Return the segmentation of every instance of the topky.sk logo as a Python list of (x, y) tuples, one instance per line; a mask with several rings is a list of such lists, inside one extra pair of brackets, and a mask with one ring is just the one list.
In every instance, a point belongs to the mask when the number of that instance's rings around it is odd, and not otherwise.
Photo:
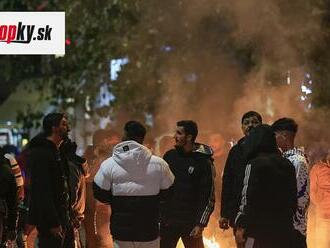
[(40, 27), (36, 30), (36, 25), (25, 25), (21, 22), (17, 22), (19, 23), (16, 25), (1, 25), (0, 23), (0, 42), (12, 43), (29, 43), (33, 40), (39, 40), (37, 41), (46, 40), (51, 40), (51, 36), (52, 28), (49, 24), (44, 27)]
[(39, 12), (0, 12), (0, 54), (16, 55), (23, 54), (40, 55), (44, 54), (63, 55), (65, 54), (65, 12), (47, 12), (43, 11)]

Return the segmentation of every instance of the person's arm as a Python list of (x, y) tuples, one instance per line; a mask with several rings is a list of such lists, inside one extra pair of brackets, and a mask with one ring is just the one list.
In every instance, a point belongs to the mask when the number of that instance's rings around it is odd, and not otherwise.
[(214, 166), (211, 160), (209, 160), (203, 165), (201, 178), (199, 188), (200, 186), (200, 197), (199, 201), (200, 203), (196, 221), (196, 225), (203, 227), (206, 227), (208, 223), (210, 216), (212, 213), (214, 209), (215, 199), (214, 187), (215, 171)]
[(162, 160), (161, 163), (161, 177), (160, 188), (161, 190), (165, 190), (169, 188), (174, 182), (175, 177), (174, 176), (172, 172), (169, 167), (169, 166), (165, 160)]
[(18, 190), (17, 188), (18, 197), (19, 201), (23, 201), (24, 197), (24, 182), (19, 164), (18, 164), (16, 158), (11, 154), (8, 153), (4, 155), (5, 158), (9, 160), (12, 172), (14, 174), (17, 186)]
[(305, 213), (308, 211), (306, 211), (308, 207), (310, 198), (309, 195), (309, 186), (310, 188), (309, 182), (308, 167), (307, 160), (303, 157), (296, 161), (297, 165), (295, 165), (295, 167), (300, 169), (296, 170), (297, 176), (297, 201), (298, 213)]
[(290, 201), (290, 205), (293, 217), (295, 215), (297, 208), (297, 184), (296, 173), (295, 169), (291, 166), (292, 167), (288, 167), (291, 169), (290, 174), (289, 180), (288, 183), (288, 192), (289, 192), (291, 197)]
[(310, 173), (310, 194), (311, 200), (316, 206), (320, 201), (320, 200), (318, 196), (318, 170), (319, 166), (318, 165), (314, 165), (311, 170)]
[(111, 188), (112, 182), (111, 177), (111, 173), (109, 169), (109, 165), (106, 161), (101, 164), (100, 168), (96, 174), (94, 178), (93, 185), (93, 189), (94, 197), (99, 201), (103, 203), (110, 204), (111, 204), (112, 195)]
[(235, 206), (233, 206), (233, 199), (234, 191), (233, 193), (234, 180), (233, 182), (234, 176), (233, 169), (234, 165), (235, 147), (231, 149), (229, 153), (226, 161), (222, 178), (221, 207), (221, 211), (220, 216), (228, 220), (232, 217), (232, 211)]
[(8, 186), (8, 190), (6, 193), (6, 200), (8, 211), (8, 230), (10, 233), (14, 233), (16, 229), (17, 225), (18, 211), (18, 203), (17, 190), (17, 186), (15, 178), (13, 174), (11, 174), (8, 170), (10, 177), (9, 175)]
[(260, 188), (259, 183), (258, 169), (256, 165), (252, 165), (250, 162), (246, 167), (243, 185), (241, 201), (238, 214), (237, 215), (235, 219), (235, 225), (239, 228), (241, 228), (245, 230), (250, 224), (253, 220), (253, 209), (254, 211), (253, 205), (258, 199), (258, 192)]

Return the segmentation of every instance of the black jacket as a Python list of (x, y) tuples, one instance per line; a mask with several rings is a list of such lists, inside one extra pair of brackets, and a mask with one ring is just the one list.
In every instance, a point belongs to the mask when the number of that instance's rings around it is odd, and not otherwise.
[(257, 238), (270, 237), (274, 237), (280, 233), (285, 237), (289, 237), (293, 229), (293, 215), (296, 209), (297, 201), (296, 194), (297, 196), (295, 169), (287, 159), (283, 158), (277, 149), (275, 137), (269, 125), (261, 125), (251, 131), (250, 135), (247, 137), (245, 154), (248, 159), (248, 163), (246, 167), (240, 210), (236, 218), (236, 225), (246, 228), (248, 236)]
[(222, 180), (221, 205), (221, 211), (220, 216), (229, 219), (231, 225), (233, 228), (236, 215), (237, 215), (238, 209), (240, 202), (242, 189), (243, 185), (243, 181), (246, 164), (246, 160), (244, 157), (244, 153), (243, 149), (245, 137), (244, 137), (235, 145), (231, 149), (228, 155), (224, 169)]
[(171, 170), (175, 177), (174, 183), (168, 191), (162, 202), (161, 213), (161, 221), (162, 225), (166, 225), (184, 228), (189, 233), (194, 226), (199, 225), (205, 227), (214, 208), (215, 197), (214, 194), (214, 179), (215, 175), (211, 149), (205, 145), (196, 144), (196, 149), (192, 152), (187, 154), (178, 149), (173, 149), (169, 151), (164, 155), (164, 159), (169, 165)]
[(16, 228), (18, 213), (18, 208), (17, 210), (18, 203), (17, 190), (15, 176), (13, 175), (8, 160), (0, 158), (1, 163), (0, 164), (0, 213), (7, 216), (7, 228), (12, 231)]
[(47, 139), (42, 135), (39, 135), (31, 140), (29, 147), (30, 151), (28, 158), (28, 166), (31, 171), (31, 196), (29, 218), (29, 223), (35, 225), (40, 229), (49, 229), (60, 225), (65, 226), (69, 223), (69, 211), (70, 207), (69, 196), (69, 191), (66, 167), (61, 159), (60, 154), (55, 144)]
[(79, 228), (84, 217), (85, 206), (86, 198), (86, 177), (88, 176), (87, 165), (86, 159), (83, 158), (77, 155), (76, 154), (77, 144), (68, 139), (62, 143), (60, 147), (61, 157), (63, 161), (67, 167), (68, 171), (68, 177), (70, 193), (70, 202), (71, 206), (70, 211), (70, 218), (76, 228)]

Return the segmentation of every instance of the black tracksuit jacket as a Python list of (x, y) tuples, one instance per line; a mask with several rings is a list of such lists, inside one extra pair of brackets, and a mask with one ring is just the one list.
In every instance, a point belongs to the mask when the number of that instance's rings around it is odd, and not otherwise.
[(175, 228), (180, 228), (185, 232), (190, 232), (194, 226), (199, 225), (205, 227), (214, 208), (215, 199), (214, 194), (214, 175), (215, 177), (212, 155), (212, 151), (207, 145), (196, 144), (196, 148), (193, 152), (186, 154), (182, 151), (178, 149), (173, 149), (169, 151), (164, 155), (164, 159), (169, 165), (171, 170), (175, 177), (175, 181), (171, 188), (167, 191), (161, 205), (161, 222), (162, 226), (172, 226)]

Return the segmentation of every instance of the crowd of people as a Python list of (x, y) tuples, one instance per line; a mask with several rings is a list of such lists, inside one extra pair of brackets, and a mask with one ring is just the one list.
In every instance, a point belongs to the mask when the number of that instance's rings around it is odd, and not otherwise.
[(293, 118), (280, 118), (271, 125), (263, 124), (261, 115), (253, 110), (242, 115), (241, 126), (244, 136), (231, 147), (228, 155), (225, 146), (226, 142), (221, 135), (213, 132), (205, 144), (197, 143), (199, 131), (197, 123), (191, 120), (184, 120), (176, 122), (174, 137), (164, 136), (155, 149), (154, 140), (146, 140), (147, 128), (139, 121), (128, 121), (123, 127), (121, 133), (108, 129), (97, 130), (93, 135), (93, 144), (87, 147), (83, 156), (76, 155), (77, 144), (69, 138), (70, 129), (67, 117), (64, 113), (50, 113), (43, 118), (42, 131), (32, 139), (19, 155), (1, 147), (0, 154), (0, 247), (78, 248), (83, 247), (94, 248), (175, 248), (181, 238), (185, 248), (204, 248), (203, 236), (212, 235), (212, 230), (226, 230), (231, 228), (236, 248), (307, 248), (307, 219), (310, 199), (315, 206), (317, 226), (322, 235), (317, 235), (317, 248), (330, 247), (330, 162), (328, 150), (322, 153), (315, 165), (311, 166), (304, 150), (295, 145), (295, 138), (298, 131), (298, 125)]

